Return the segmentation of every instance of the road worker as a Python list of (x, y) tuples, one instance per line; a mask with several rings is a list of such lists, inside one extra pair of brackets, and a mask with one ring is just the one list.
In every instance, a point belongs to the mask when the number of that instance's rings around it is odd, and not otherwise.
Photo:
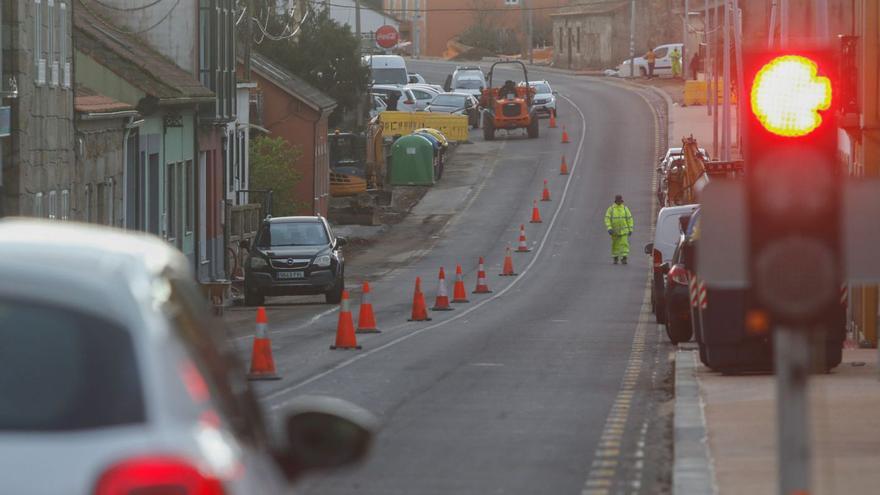
[(682, 54), (676, 46), (673, 50), (670, 56), (671, 62), (672, 76), (675, 78), (682, 76)]
[(612, 255), (614, 264), (618, 264), (619, 258), (622, 264), (627, 264), (627, 259), (629, 252), (629, 238), (632, 234), (634, 229), (634, 224), (632, 215), (628, 207), (624, 204), (622, 195), (615, 195), (614, 203), (606, 210), (605, 217), (605, 225), (608, 233), (611, 237), (612, 241)]

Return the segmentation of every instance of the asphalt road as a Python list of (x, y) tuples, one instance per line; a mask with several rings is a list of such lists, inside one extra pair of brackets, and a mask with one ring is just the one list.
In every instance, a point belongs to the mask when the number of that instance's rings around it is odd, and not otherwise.
[[(438, 214), (449, 213), (451, 220), (411, 261), (373, 282), (375, 307), (382, 334), (359, 336), (360, 351), (329, 351), (337, 316), (325, 306), (309, 306), (272, 324), (275, 358), (284, 380), (256, 384), (264, 405), (276, 415), (298, 396), (308, 394), (332, 395), (352, 401), (377, 414), (382, 425), (369, 461), (349, 471), (305, 479), (296, 492), (330, 494), (483, 494), (668, 493), (671, 461), (668, 346), (646, 311), (648, 261), (641, 252), (651, 233), (653, 166), (662, 137), (657, 130), (658, 117), (640, 92), (602, 81), (534, 70), (529, 76), (549, 80), (559, 92), (559, 125), (565, 125), (572, 143), (560, 144), (561, 129), (549, 129), (543, 120), (539, 140), (501, 133), (480, 164), (478, 185), (449, 193), (451, 205), (429, 205)], [(462, 263), (469, 293), (473, 287), (478, 256), (486, 256), (492, 295), (470, 295), (471, 302), (448, 312), (431, 312), (433, 322), (407, 323), (415, 276), (421, 276), (429, 307), (434, 299), (438, 267), (445, 266), (451, 292), (455, 263)], [(616, 193), (623, 194), (636, 219), (629, 266), (612, 265), (603, 215)], [(513, 255), (518, 277), (498, 277), (506, 245), (515, 241), (524, 222), (532, 253)], [(451, 65), (417, 61), (409, 69), (441, 84)], [(533, 200), (539, 198), (544, 179), (548, 179), (553, 201), (539, 204), (544, 223), (528, 224)], [(566, 154), (572, 174), (558, 175), (560, 156)]]

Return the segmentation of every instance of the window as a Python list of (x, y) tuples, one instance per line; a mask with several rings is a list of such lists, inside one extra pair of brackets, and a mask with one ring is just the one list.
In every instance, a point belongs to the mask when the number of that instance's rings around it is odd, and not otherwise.
[(519, 0), (505, 0), (505, 5), (512, 6), (519, 5)]
[(194, 168), (191, 160), (187, 160), (183, 166), (184, 180), (185, 211), (185, 231), (187, 235), (191, 235), (193, 230), (194, 217), (195, 207), (194, 203), (195, 199), (194, 188)]
[(201, 0), (199, 4), (199, 32), (200, 36), (199, 51), (199, 72), (200, 82), (205, 86), (209, 88), (213, 88), (213, 83), (212, 62), (211, 57), (212, 53), (210, 40), (212, 40), (211, 31), (211, 16), (212, 12), (211, 5), (211, 0)]
[(166, 223), (167, 227), (166, 236), (170, 242), (176, 243), (177, 239), (178, 219), (178, 205), (177, 196), (178, 192), (177, 181), (177, 163), (168, 164), (167, 175), (166, 201), (167, 203)]
[(55, 28), (55, 0), (47, 0), (47, 14), (46, 45), (45, 49), (50, 78), (49, 81), (50, 86), (54, 87), (59, 84), (59, 73), (58, 56), (56, 42), (57, 34)]
[(57, 194), (55, 190), (51, 190), (48, 195), (48, 217), (50, 220), (54, 220), (58, 218), (57, 201)]
[(664, 47), (653, 50), (655, 55), (657, 59), (662, 58), (666, 56), (668, 51), (668, 47)]
[(34, 42), (33, 51), (34, 55), (35, 79), (37, 85), (45, 84), (46, 80), (46, 62), (43, 53), (43, 38), (44, 34), (42, 14), (42, 0), (34, 0)]
[(103, 182), (98, 184), (97, 189), (97, 222), (103, 225), (113, 226), (115, 221), (115, 210), (114, 206), (115, 186), (115, 179), (109, 178)]
[(70, 88), (71, 84), (71, 66), (68, 60), (68, 39), (70, 35), (69, 29), (67, 5), (64, 1), (59, 4), (59, 22), (58, 45), (59, 58), (58, 59), (63, 75), (61, 84), (65, 88)]
[(559, 27), (558, 42), (558, 50), (561, 54), (564, 50), (564, 31), (563, 27)]
[(92, 196), (92, 189), (91, 184), (86, 184), (84, 187), (84, 206), (83, 210), (84, 214), (84, 222), (92, 222), (91, 214), (92, 212), (91, 204)]
[(577, 53), (581, 53), (581, 28), (577, 26), (576, 31), (576, 49)]
[[(31, 300), (4, 298), (0, 303), (0, 375), (15, 378), (0, 381), (0, 431), (71, 431), (145, 422), (145, 409), (137, 358), (130, 332), (116, 323), (92, 315)], [(50, 390), (56, 393), (43, 393)]]
[(61, 191), (61, 202), (60, 219), (64, 221), (69, 220), (70, 214), (70, 197), (68, 188)]
[(44, 213), (43, 206), (43, 193), (38, 191), (35, 195), (34, 202), (33, 215), (38, 218), (42, 218)]

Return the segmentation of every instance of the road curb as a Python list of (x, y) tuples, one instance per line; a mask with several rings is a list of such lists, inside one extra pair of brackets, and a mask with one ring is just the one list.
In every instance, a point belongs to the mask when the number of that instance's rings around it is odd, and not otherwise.
[(715, 483), (714, 468), (709, 450), (705, 415), (696, 377), (697, 353), (692, 350), (680, 350), (675, 353), (675, 380), (674, 431), (673, 495), (717, 495), (717, 487)]

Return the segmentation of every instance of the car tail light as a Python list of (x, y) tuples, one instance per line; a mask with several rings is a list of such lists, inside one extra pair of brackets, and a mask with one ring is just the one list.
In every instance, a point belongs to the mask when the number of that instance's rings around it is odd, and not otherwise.
[(223, 495), (224, 491), (221, 481), (216, 478), (207, 476), (187, 461), (176, 457), (166, 456), (152, 456), (130, 459), (116, 464), (106, 471), (98, 480), (94, 495)]
[(653, 257), (653, 263), (654, 271), (659, 271), (662, 264), (663, 263), (662, 254), (659, 250), (655, 248), (652, 253)]
[(674, 265), (670, 270), (667, 275), (669, 279), (674, 283), (681, 285), (688, 285), (688, 271), (683, 267), (679, 265)]

